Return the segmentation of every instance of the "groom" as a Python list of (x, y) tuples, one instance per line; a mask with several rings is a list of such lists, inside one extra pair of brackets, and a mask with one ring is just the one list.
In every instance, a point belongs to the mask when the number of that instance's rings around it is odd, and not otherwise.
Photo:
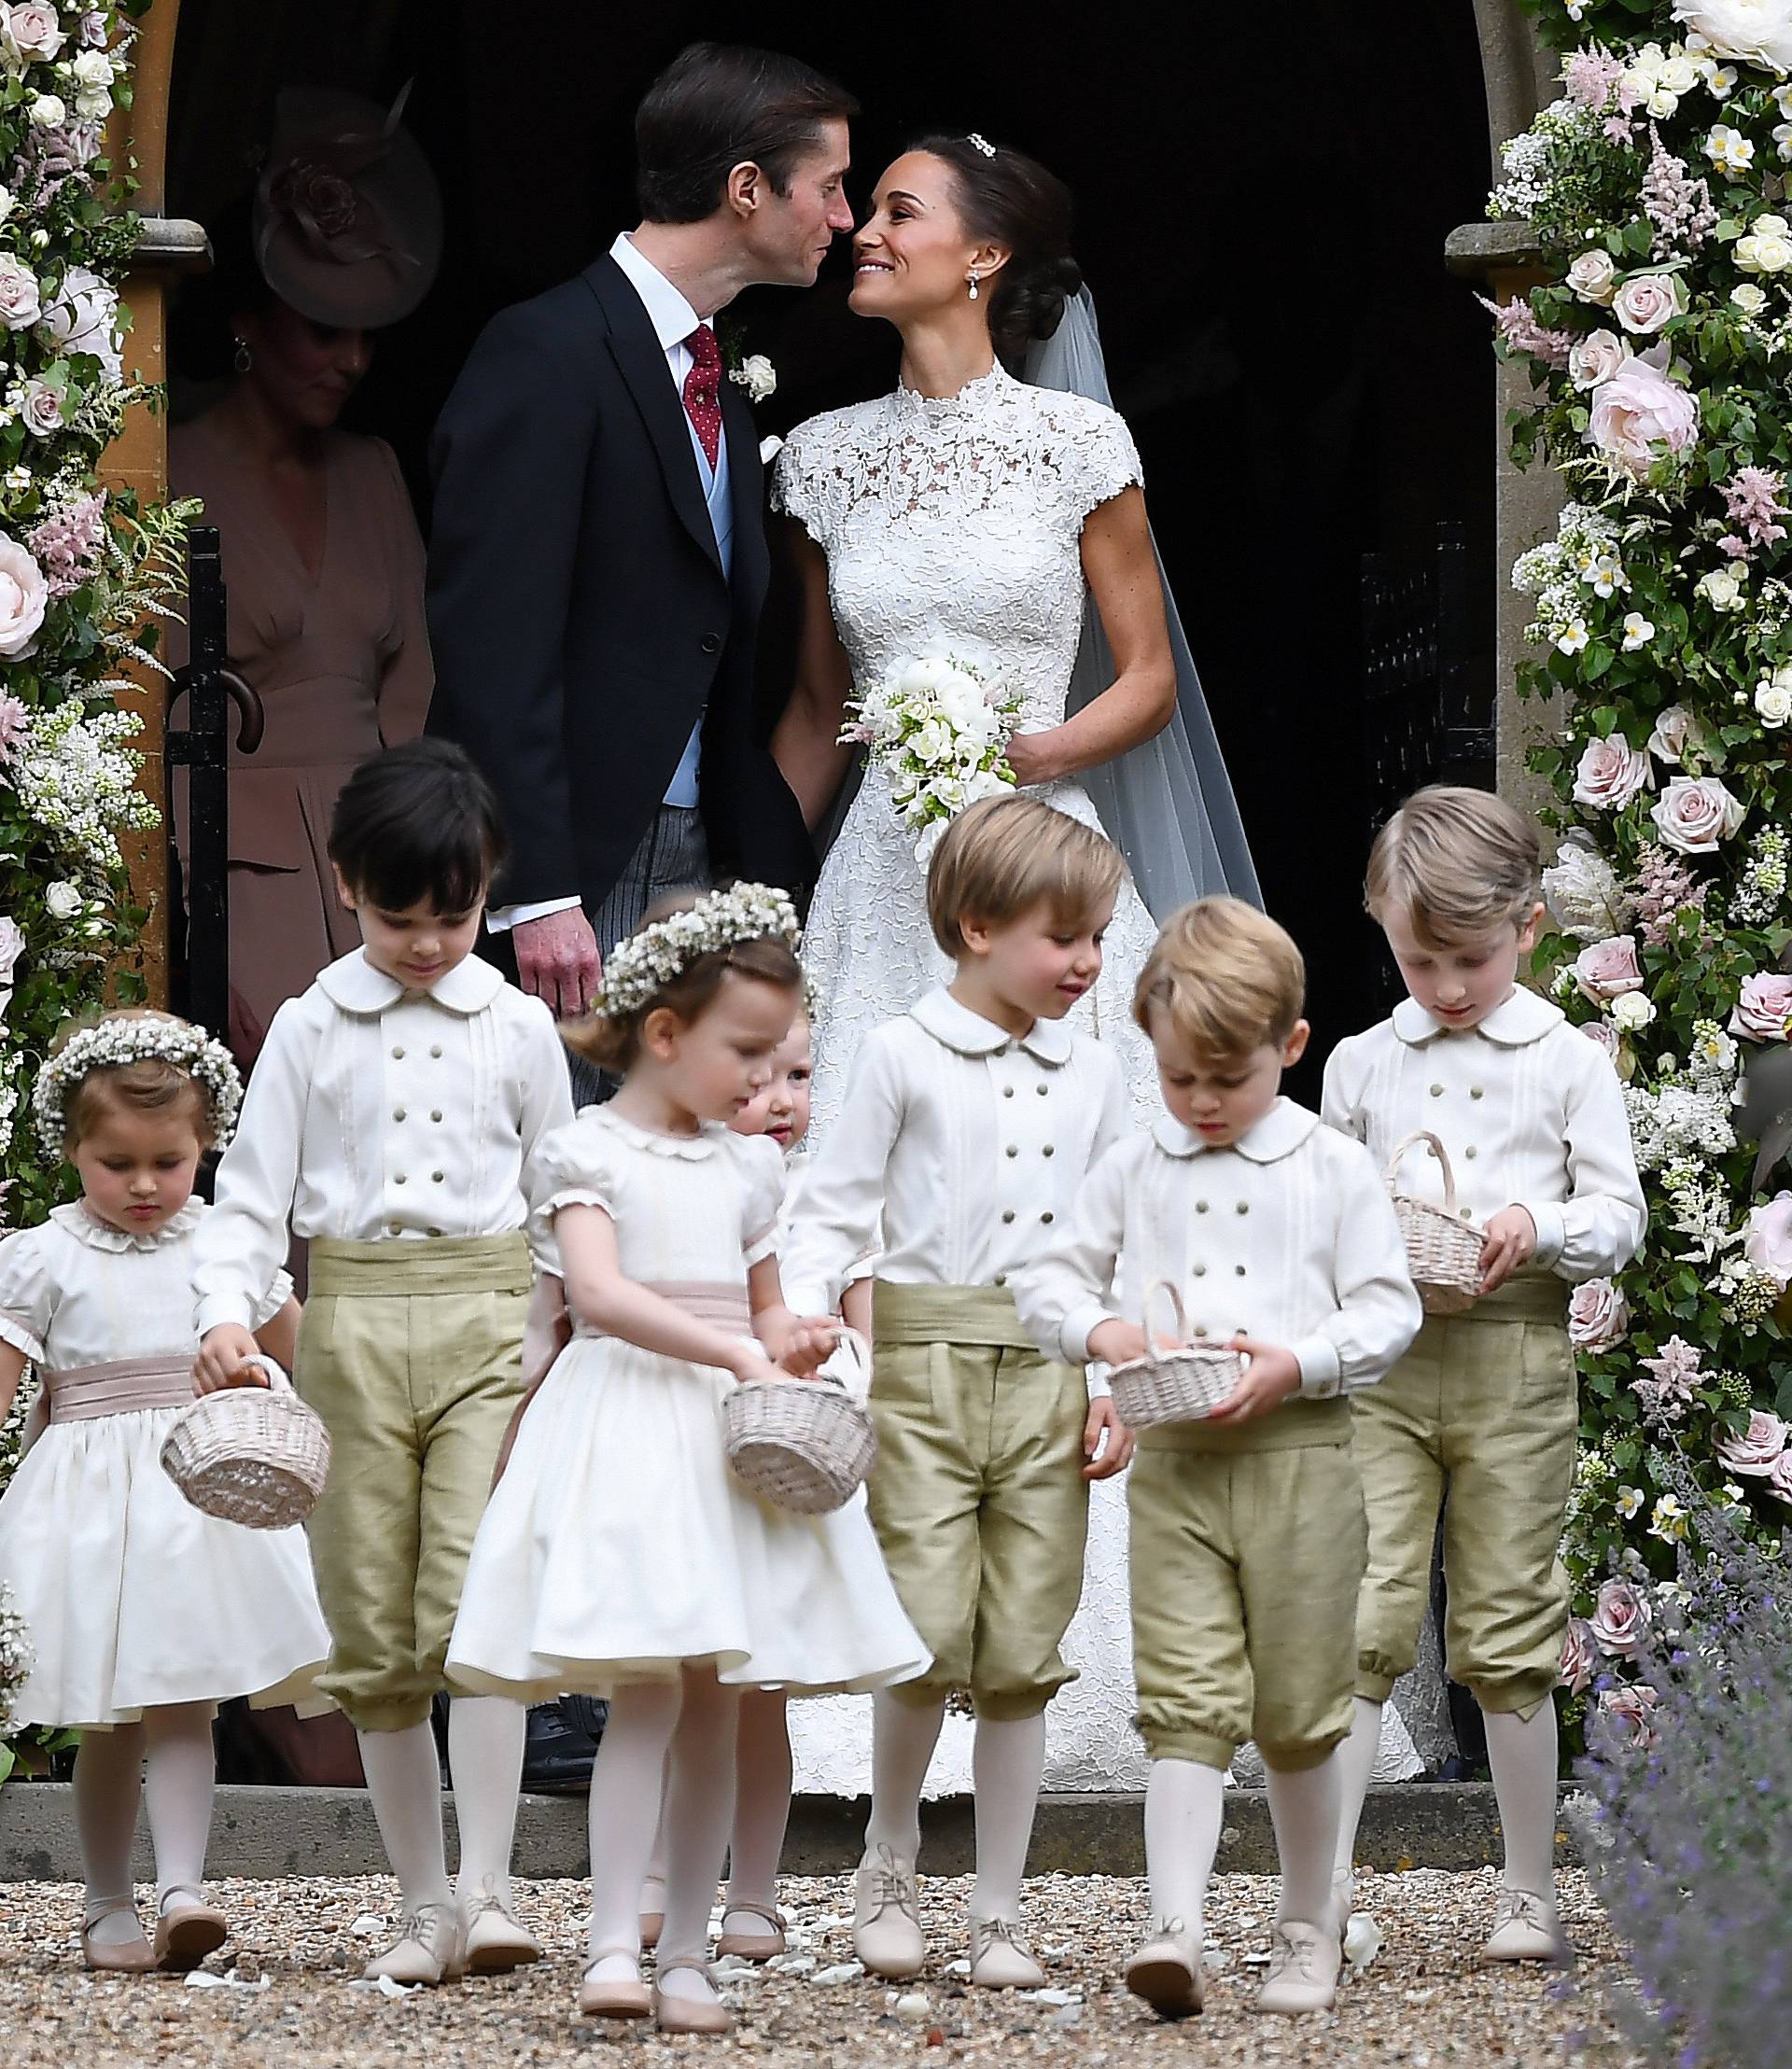
[(574, 280), (497, 315), (480, 338), (444, 409), (431, 449), (436, 497), (427, 597), (437, 678), (430, 725), (464, 744), (497, 790), (512, 844), (504, 905), (487, 915), (491, 930), (511, 933), (520, 984), (565, 1017), (587, 1009), (606, 956), (662, 891), (733, 874), (803, 888), (816, 861), (802, 818), (766, 748), (776, 714), (754, 706), (753, 649), (768, 573), (758, 438), (746, 398), (722, 370), (712, 318), (749, 285), (811, 286), (834, 235), (853, 227), (844, 190), (853, 103), (842, 89), (793, 58), (702, 42), (686, 48), (650, 89), (637, 114), (637, 185), (644, 220)]

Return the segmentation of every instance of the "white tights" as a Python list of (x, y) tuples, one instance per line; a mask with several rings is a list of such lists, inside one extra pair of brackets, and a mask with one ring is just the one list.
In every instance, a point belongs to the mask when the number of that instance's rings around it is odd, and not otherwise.
[[(592, 1892), (588, 1949), (599, 1980), (631, 1979), (638, 1968), (640, 1886), (650, 1861), (664, 1795), (666, 1810), (666, 1910), (659, 1946), (665, 1954), (704, 1951), (732, 1815), (735, 1728), (739, 1691), (718, 1685), (712, 1671), (686, 1669), (680, 1684), (643, 1683), (615, 1692), (594, 1767), (589, 1804)], [(663, 1993), (711, 1999), (715, 1992), (699, 1972), (679, 1968), (664, 1978)]]
[[(1020, 1893), (1043, 1772), (1045, 1736), (1043, 1713), (1017, 1719), (977, 1718), (973, 1754), (977, 1878), (970, 1902), (973, 1917), (1018, 1920)], [(945, 1703), (914, 1705), (882, 1691), (874, 1698), (874, 1766), (872, 1810), (864, 1839), (867, 1852), (886, 1844), (898, 1857), (913, 1862), (919, 1852), (919, 1806), (923, 1785), (944, 1720)]]
[[(745, 1689), (739, 1698), (735, 1773), (734, 1822), (729, 1839), (727, 1903), (750, 1902), (775, 1908), (778, 1870), (788, 1824), (792, 1789), (792, 1763), (788, 1724), (788, 1698), (779, 1690)], [(673, 1814), (668, 1776), (639, 1908), (645, 1912), (664, 1909), (669, 1820)], [(740, 1930), (763, 1933), (765, 1923), (750, 1913), (742, 1918)], [(724, 1914), (723, 1930), (732, 1929)]]
[[(1187, 1930), (1199, 1934), (1223, 1820), (1225, 1774), (1216, 1768), (1185, 1760), (1163, 1759), (1152, 1763), (1145, 1804), (1145, 1840), (1153, 1914), (1160, 1920), (1181, 1920)], [(1267, 1785), (1282, 1880), (1278, 1919), (1304, 1921), (1325, 1928), (1331, 1922), (1331, 1864), (1339, 1804), (1339, 1771), (1335, 1754), (1313, 1768), (1297, 1771), (1267, 1770)]]
[[(212, 1809), (215, 1769), (210, 1701), (147, 1708), (139, 1723), (85, 1734), (75, 1762), (74, 1798), (89, 1917), (106, 1902), (132, 1897), (131, 1857), (139, 1799), (147, 1810), (156, 1866), (159, 1908), (166, 1908), (170, 1897), (201, 1898)], [(140, 1929), (130, 1911), (102, 1920), (91, 1934), (96, 1945), (119, 1945), (136, 1937)]]
[[(1558, 1769), (1558, 1732), (1554, 1700), (1550, 1697), (1527, 1719), (1509, 1713), (1483, 1712), (1490, 1760), (1505, 1845), (1505, 1883), (1548, 1896), (1554, 1889), (1554, 1835)], [(1336, 1866), (1340, 1872), (1352, 1865), (1357, 1830), (1379, 1738), (1381, 1705), (1357, 1698), (1351, 1735), (1338, 1755), (1344, 1777), (1344, 1795), (1336, 1851)]]
[(487, 1887), (508, 1909), (511, 1902), (510, 1873), (525, 1738), (526, 1712), (525, 1705), (500, 1698), (454, 1698), (449, 1706), (448, 1752), (459, 1835), (459, 1867), (455, 1889), (464, 1901), (477, 1899)]

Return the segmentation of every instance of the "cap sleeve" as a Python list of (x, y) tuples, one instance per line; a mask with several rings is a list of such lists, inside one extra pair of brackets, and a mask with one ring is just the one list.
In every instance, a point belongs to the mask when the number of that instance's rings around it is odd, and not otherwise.
[(1059, 460), (1071, 515), (1080, 524), (1094, 509), (1143, 481), (1141, 461), (1133, 437), (1124, 419), (1112, 409), (1085, 399), (1076, 416), (1063, 426), (1066, 440)]
[(17, 1232), (0, 1241), (0, 1339), (40, 1365), (46, 1359), (46, 1341), (54, 1309), (54, 1289), (44, 1254), (45, 1237), (41, 1228)]
[(768, 1137), (736, 1138), (746, 1190), (742, 1214), (743, 1257), (749, 1268), (776, 1253), (778, 1245), (779, 1219), (786, 1183), (783, 1157), (776, 1143)]
[(814, 424), (798, 426), (782, 445), (774, 461), (771, 487), (772, 509), (797, 520), (816, 543), (826, 550), (829, 529), (824, 508), (825, 498)]
[(578, 1205), (597, 1207), (614, 1218), (620, 1218), (625, 1157), (614, 1137), (594, 1114), (582, 1114), (550, 1133), (539, 1143), (537, 1153), (541, 1173), (539, 1214), (544, 1235), (551, 1228), (553, 1216), (563, 1208)]

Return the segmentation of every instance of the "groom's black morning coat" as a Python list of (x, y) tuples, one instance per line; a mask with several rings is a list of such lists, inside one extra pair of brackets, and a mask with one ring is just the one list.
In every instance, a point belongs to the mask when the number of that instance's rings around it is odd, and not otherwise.
[(497, 895), (509, 904), (578, 894), (590, 913), (613, 887), (652, 818), (707, 700), (698, 797), (715, 876), (748, 875), (800, 890), (814, 874), (815, 851), (766, 746), (777, 711), (755, 706), (753, 648), (769, 574), (757, 432), (746, 399), (725, 377), (721, 396), (735, 523), (731, 580), (723, 576), (686, 418), (660, 342), (633, 285), (607, 254), (575, 279), (497, 315), (482, 334), (445, 406), (430, 449), (437, 495), (428, 567), (428, 619), (437, 678), (429, 728), (462, 743), (497, 790), (513, 850)]

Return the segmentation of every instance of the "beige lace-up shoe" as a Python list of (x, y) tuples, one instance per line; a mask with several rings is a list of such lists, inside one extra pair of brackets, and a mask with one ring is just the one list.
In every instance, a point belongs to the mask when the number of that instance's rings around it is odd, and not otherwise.
[(542, 1950), (539, 1941), (521, 1924), (490, 1879), (485, 1880), (478, 1894), (466, 1901), (465, 1966), (468, 1974), (503, 1974), (541, 1960)]
[(1546, 1894), (1508, 1887), (1502, 1890), (1497, 1905), (1494, 1927), (1482, 1950), (1482, 1959), (1491, 1962), (1561, 1962), (1566, 1958), (1567, 1949), (1553, 1897)]
[(1337, 1935), (1299, 1920), (1280, 1922), (1273, 1930), (1268, 1972), (1256, 2002), (1259, 2011), (1297, 2015), (1329, 2009), (1334, 2004), (1342, 1954)]
[(899, 1856), (886, 1844), (866, 1852), (856, 1874), (853, 1941), (856, 1955), (869, 1972), (891, 1980), (908, 1979), (920, 1973), (925, 1958), (925, 1945), (918, 1921), (914, 1864)]
[(1127, 1989), (1148, 2003), (1162, 2017), (1174, 2020), (1201, 2012), (1204, 2003), (1204, 1978), (1201, 1936), (1179, 1917), (1155, 1917), (1148, 1938), (1126, 1964), (1125, 1978)]
[(1029, 1949), (1018, 1922), (1001, 1918), (973, 1918), (970, 1922), (970, 1982), (976, 1987), (998, 1990), (1043, 1988), (1046, 1975)]
[(458, 1902), (423, 1904), (400, 1916), (398, 1937), (392, 1946), (366, 1964), (363, 1979), (376, 1981), (383, 1977), (398, 1984), (433, 1986), (461, 1978), (465, 1971), (465, 1925)]

